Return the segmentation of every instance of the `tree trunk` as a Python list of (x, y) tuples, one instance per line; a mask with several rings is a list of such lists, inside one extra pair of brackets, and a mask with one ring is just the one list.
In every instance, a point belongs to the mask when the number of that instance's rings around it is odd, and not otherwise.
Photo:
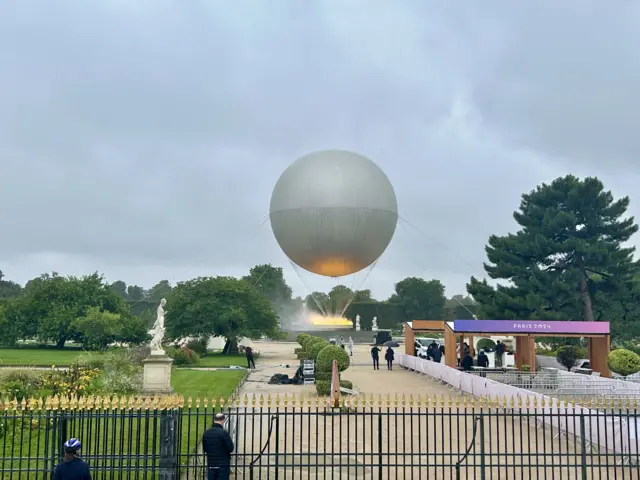
[(586, 272), (582, 271), (580, 281), (580, 294), (583, 304), (583, 317), (585, 321), (595, 321), (594, 316), (592, 304), (592, 300), (589, 292), (587, 280), (586, 276)]
[(227, 339), (225, 345), (223, 349), (223, 354), (239, 354), (238, 340), (236, 339)]
[(65, 345), (66, 341), (66, 338), (59, 338), (56, 343), (56, 344), (55, 348), (59, 349), (63, 349)]

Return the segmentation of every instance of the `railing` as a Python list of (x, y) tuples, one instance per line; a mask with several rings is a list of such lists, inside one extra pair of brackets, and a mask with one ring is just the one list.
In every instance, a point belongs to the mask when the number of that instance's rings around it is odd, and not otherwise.
[[(569, 403), (529, 390), (500, 383), (484, 377), (474, 375), (451, 368), (443, 364), (420, 359), (416, 357), (403, 354), (396, 354), (399, 364), (411, 370), (425, 374), (448, 385), (454, 390), (485, 399), (508, 397), (514, 399), (516, 405), (523, 405), (541, 415), (541, 421), (567, 434), (583, 437), (588, 444), (616, 452), (637, 463), (638, 452), (638, 437), (640, 433), (640, 417), (635, 413), (620, 416), (619, 412), (638, 412), (638, 399), (631, 400), (620, 398), (618, 402), (607, 404), (604, 400), (600, 403), (591, 401), (576, 403)], [(574, 417), (580, 415), (586, 416), (592, 420), (584, 429), (577, 427), (575, 423), (567, 421), (567, 416)]]
[[(602, 427), (600, 413), (587, 409), (549, 409), (528, 405), (520, 398), (504, 398), (487, 401), (469, 397), (381, 396), (343, 397), (339, 408), (327, 408), (327, 398), (307, 397), (244, 397), (231, 403), (197, 400), (184, 404), (183, 400), (173, 397), (145, 402), (137, 400), (95, 401), (87, 403), (41, 405), (37, 403), (8, 405), (0, 414), (3, 430), (0, 434), (0, 472), (3, 479), (49, 479), (61, 454), (60, 447), (63, 439), (74, 435), (83, 441), (83, 457), (90, 465), (94, 479), (165, 479), (206, 480), (205, 454), (198, 448), (204, 430), (211, 426), (215, 412), (226, 412), (235, 431), (235, 450), (232, 460), (236, 479), (309, 479), (326, 478), (401, 479), (438, 478), (447, 479), (602, 478), (639, 479), (637, 456), (622, 452), (608, 444), (596, 449), (589, 441), (589, 433)], [(638, 414), (635, 408), (610, 413), (618, 425), (638, 422)], [(568, 425), (572, 426), (574, 434), (566, 435)], [(638, 451), (638, 439), (634, 438), (634, 450)]]

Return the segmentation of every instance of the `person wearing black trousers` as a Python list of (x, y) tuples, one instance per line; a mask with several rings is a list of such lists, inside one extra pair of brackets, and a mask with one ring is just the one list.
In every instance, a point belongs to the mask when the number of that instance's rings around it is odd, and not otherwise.
[(247, 358), (248, 369), (254, 369), (256, 368), (252, 349), (251, 347), (246, 347), (245, 350), (246, 360)]
[(388, 370), (392, 370), (393, 363), (394, 357), (394, 353), (393, 349), (389, 347), (385, 353), (385, 359), (387, 363)]
[(375, 344), (371, 350), (371, 354), (373, 362), (373, 366), (374, 370), (379, 370), (379, 352), (381, 351)]

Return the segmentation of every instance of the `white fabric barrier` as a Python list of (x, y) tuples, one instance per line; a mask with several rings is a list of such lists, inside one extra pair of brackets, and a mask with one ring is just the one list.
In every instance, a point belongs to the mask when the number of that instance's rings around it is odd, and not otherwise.
[[(396, 352), (396, 362), (402, 366), (446, 383), (458, 390), (477, 397), (514, 399), (514, 410), (518, 410), (518, 399), (522, 400), (523, 405), (527, 405), (527, 399), (529, 407), (520, 409), (524, 412), (529, 412), (534, 409), (534, 399), (537, 403), (535, 409), (543, 422), (566, 433), (581, 437), (581, 428), (584, 428), (584, 439), (592, 444), (623, 455), (638, 455), (640, 442), (640, 416), (617, 416), (590, 409), (569, 405), (565, 406), (558, 400), (545, 395), (501, 383), (482, 377), (468, 374), (443, 364)], [(584, 415), (584, 427), (581, 426), (581, 414)]]

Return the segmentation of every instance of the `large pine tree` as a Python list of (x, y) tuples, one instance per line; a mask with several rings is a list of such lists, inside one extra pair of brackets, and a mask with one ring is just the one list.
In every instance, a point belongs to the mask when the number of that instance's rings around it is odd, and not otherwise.
[(555, 179), (551, 184), (542, 184), (528, 194), (523, 194), (519, 209), (513, 216), (521, 228), (517, 233), (504, 236), (490, 236), (486, 250), (488, 262), (483, 265), (489, 277), (504, 284), (494, 287), (473, 277), (466, 289), (481, 306), (484, 318), (507, 319), (553, 319), (594, 321), (595, 299), (607, 303), (632, 289), (633, 277), (638, 271), (638, 262), (633, 259), (635, 248), (623, 246), (638, 229), (633, 217), (624, 218), (629, 204), (629, 197), (616, 200), (597, 178), (580, 179), (569, 175)]

